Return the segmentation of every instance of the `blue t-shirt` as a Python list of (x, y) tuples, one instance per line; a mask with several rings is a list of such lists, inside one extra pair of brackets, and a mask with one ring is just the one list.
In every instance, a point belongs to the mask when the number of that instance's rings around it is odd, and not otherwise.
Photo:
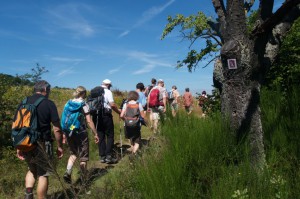
[(138, 92), (139, 96), (138, 102), (144, 107), (146, 106), (146, 97), (144, 93), (142, 92)]

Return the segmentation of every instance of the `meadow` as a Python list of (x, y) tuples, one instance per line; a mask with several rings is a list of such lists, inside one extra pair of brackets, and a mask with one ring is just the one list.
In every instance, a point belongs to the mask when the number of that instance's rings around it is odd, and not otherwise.
[[(300, 173), (299, 169), (300, 143), (300, 133), (299, 114), (300, 110), (299, 95), (299, 89), (291, 93), (287, 97), (283, 97), (278, 91), (263, 89), (261, 99), (261, 103), (264, 133), (264, 140), (267, 163), (262, 173), (254, 172), (249, 163), (249, 153), (246, 136), (242, 142), (237, 143), (235, 138), (230, 131), (226, 122), (219, 113), (215, 112), (208, 117), (200, 117), (201, 111), (196, 105), (193, 113), (189, 115), (181, 108), (176, 117), (172, 117), (169, 110), (162, 121), (160, 134), (154, 136), (148, 127), (143, 127), (142, 132), (143, 145), (138, 156), (133, 159), (129, 158), (128, 142), (124, 137), (123, 124), (116, 115), (114, 115), (115, 129), (115, 154), (120, 159), (118, 163), (113, 165), (101, 164), (99, 160), (97, 147), (91, 140), (90, 147), (89, 176), (83, 184), (77, 181), (79, 175), (78, 164), (72, 177), (75, 181), (71, 186), (63, 182), (61, 178), (65, 170), (68, 154), (68, 146), (64, 145), (65, 155), (62, 160), (54, 162), (56, 169), (56, 175), (50, 177), (49, 198), (212, 198), (216, 199), (233, 198), (300, 198)], [(0, 160), (1, 167), (0, 174), (0, 198), (23, 198), (24, 188), (24, 176), (27, 169), (26, 164), (15, 157), (15, 150), (9, 146), (9, 127), (2, 125), (1, 139), (7, 139), (7, 143), (2, 141)], [(60, 113), (64, 104), (70, 97), (74, 90), (62, 89), (53, 89), (50, 97), (57, 105)], [(11, 99), (12, 92), (16, 92), (14, 100), (9, 102), (16, 105), (23, 97), (32, 91), (28, 88), (11, 88), (6, 92), (5, 99)], [(117, 105), (121, 103), (123, 96), (119, 94), (116, 98)], [(6, 114), (12, 114), (8, 109)]]

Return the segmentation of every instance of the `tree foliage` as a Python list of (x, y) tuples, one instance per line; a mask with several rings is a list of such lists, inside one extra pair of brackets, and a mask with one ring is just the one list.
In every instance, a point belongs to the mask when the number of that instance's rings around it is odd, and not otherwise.
[(204, 60), (213, 56), (216, 56), (216, 53), (219, 51), (221, 44), (218, 34), (209, 24), (212, 23), (212, 19), (205, 16), (204, 12), (199, 12), (195, 15), (191, 15), (185, 18), (182, 14), (178, 14), (175, 18), (168, 16), (168, 23), (165, 28), (161, 37), (162, 40), (169, 34), (173, 31), (176, 26), (180, 26), (180, 32), (183, 39), (189, 40), (191, 44), (190, 44), (189, 48), (192, 48), (192, 47), (196, 40), (201, 39), (206, 39), (206, 46), (199, 51), (192, 49), (189, 51), (187, 57), (181, 61), (177, 61), (177, 68), (181, 67), (186, 66), (190, 72), (198, 65), (199, 61)]
[(23, 75), (20, 75), (20, 77), (17, 73), (16, 77), (19, 78), (23, 81), (29, 81), (33, 83), (33, 84), (42, 79), (42, 75), (45, 73), (49, 72), (44, 66), (40, 66), (39, 63), (36, 63), (36, 67), (31, 69), (31, 73), (27, 73)]
[(282, 91), (289, 90), (292, 86), (299, 85), (300, 81), (300, 45), (299, 47), (300, 39), (300, 19), (296, 20), (291, 29), (283, 41), (281, 48), (279, 52), (278, 59), (276, 63), (272, 65), (268, 74), (265, 84), (271, 87), (280, 87)]

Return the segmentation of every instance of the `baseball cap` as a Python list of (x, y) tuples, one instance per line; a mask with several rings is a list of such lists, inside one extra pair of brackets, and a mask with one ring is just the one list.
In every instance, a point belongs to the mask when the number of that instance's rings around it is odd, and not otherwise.
[(164, 82), (163, 79), (159, 79), (158, 82)]
[(111, 85), (112, 84), (110, 80), (109, 79), (105, 79), (105, 81), (104, 79), (102, 83), (105, 84), (110, 84)]

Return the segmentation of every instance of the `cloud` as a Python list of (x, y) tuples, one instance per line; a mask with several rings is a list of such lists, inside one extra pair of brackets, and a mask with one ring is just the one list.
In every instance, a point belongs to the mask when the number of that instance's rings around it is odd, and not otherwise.
[(51, 27), (47, 27), (48, 32), (51, 33), (55, 33), (60, 31), (60, 29), (65, 30), (67, 30), (76, 37), (81, 36), (87, 37), (92, 36), (95, 32), (94, 28), (89, 23), (83, 16), (83, 12), (86, 11), (90, 11), (92, 8), (84, 4), (64, 4), (53, 8), (52, 8), (47, 11), (48, 15), (48, 20)]
[(111, 75), (120, 71), (121, 67), (117, 68), (114, 69), (110, 70), (109, 70), (108, 74)]
[(59, 57), (51, 57), (53, 58), (49, 58), (54, 61), (67, 62), (81, 62), (86, 60), (83, 59), (73, 58)]
[(145, 73), (148, 73), (152, 71), (155, 67), (155, 66), (150, 64), (148, 65), (147, 65), (144, 67), (140, 69), (135, 71), (135, 72), (132, 74), (137, 75)]
[(57, 77), (60, 78), (65, 76), (69, 74), (73, 74), (76, 72), (72, 69), (74, 68), (73, 67), (66, 69), (65, 69), (61, 71), (57, 74)]
[(172, 65), (166, 62), (160, 57), (158, 55), (145, 53), (146, 52), (134, 51), (133, 51), (128, 53), (129, 58), (139, 60), (137, 61), (146, 62), (144, 63), (149, 64), (155, 66), (169, 67), (173, 67)]
[(143, 13), (142, 18), (139, 20), (137, 22), (134, 26), (135, 27), (141, 26), (143, 24), (149, 21), (162, 12), (169, 6), (173, 3), (175, 2), (175, 0), (171, 0), (165, 4), (161, 6), (155, 7), (153, 7)]
[[(141, 18), (133, 25), (132, 29), (136, 28), (142, 25), (151, 20), (156, 16), (160, 14), (162, 12), (169, 6), (175, 2), (175, 0), (170, 0), (165, 4), (160, 6), (154, 7), (151, 8), (147, 10), (143, 13)], [(130, 32), (130, 30), (127, 30), (125, 31), (119, 35), (119, 38), (123, 37), (129, 34)]]
[(127, 30), (125, 31), (119, 35), (119, 38), (123, 37), (129, 34), (130, 32), (131, 31)]

